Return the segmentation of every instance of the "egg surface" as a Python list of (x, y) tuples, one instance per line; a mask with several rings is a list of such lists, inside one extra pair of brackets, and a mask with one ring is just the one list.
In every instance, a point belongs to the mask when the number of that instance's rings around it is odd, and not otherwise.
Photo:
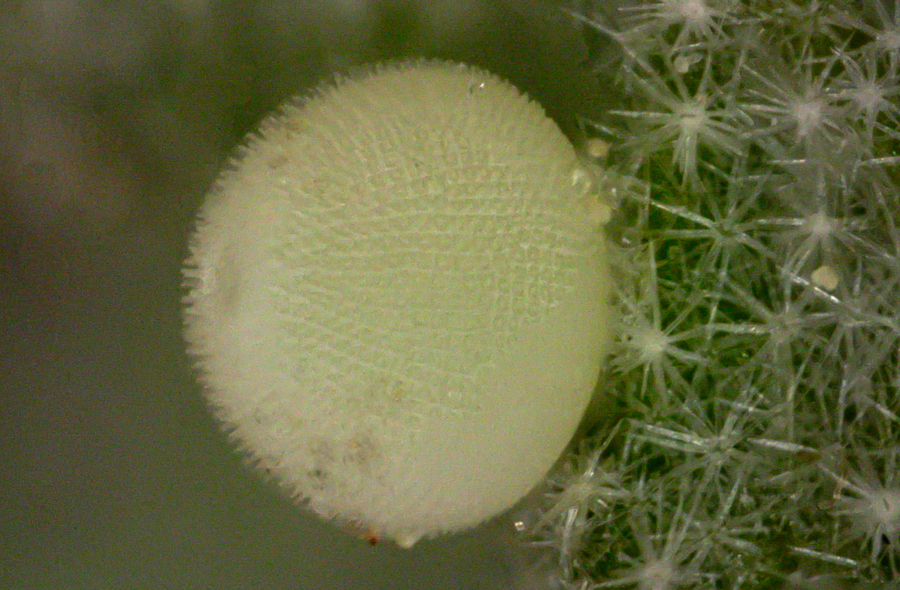
[(509, 508), (541, 480), (571, 438), (596, 384), (607, 340), (607, 274), (602, 233), (591, 213), (575, 149), (539, 105), (499, 78), (470, 66), (439, 62), (409, 62), (378, 67), (319, 89), (313, 96), (288, 103), (265, 121), (219, 178), (201, 208), (186, 264), (186, 336), (213, 409), (242, 449), (314, 511), (410, 547), (420, 538), (469, 528)]

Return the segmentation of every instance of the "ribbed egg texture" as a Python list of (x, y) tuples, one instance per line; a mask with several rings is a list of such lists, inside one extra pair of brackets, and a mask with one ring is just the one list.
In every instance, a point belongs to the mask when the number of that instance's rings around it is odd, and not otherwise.
[(575, 149), (539, 106), (498, 77), (471, 67), (440, 62), (414, 62), (383, 66), (338, 81), (308, 98), (291, 102), (265, 121), (222, 175), (201, 208), (187, 263), (186, 334), (213, 408), (241, 447), (264, 469), (317, 512), (409, 546), (422, 537), (469, 528), (511, 506), (540, 481), (573, 434), (596, 383), (607, 338), (607, 278), (602, 234), (591, 211)]

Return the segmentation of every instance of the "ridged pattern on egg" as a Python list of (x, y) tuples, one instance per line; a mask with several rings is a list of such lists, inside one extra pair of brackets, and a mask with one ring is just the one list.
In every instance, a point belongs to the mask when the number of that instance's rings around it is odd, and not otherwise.
[(503, 81), (476, 68), (439, 61), (387, 65), (337, 81), (309, 98), (290, 103), (264, 122), (219, 180), (202, 208), (187, 264), (187, 338), (218, 416), (257, 462), (321, 515), (348, 520), (407, 545), (424, 536), (470, 527), (510, 506), (539, 481), (572, 435), (596, 381), (604, 344), (606, 280), (602, 237), (585, 212), (582, 190), (574, 180), (579, 163), (571, 144), (537, 104)]

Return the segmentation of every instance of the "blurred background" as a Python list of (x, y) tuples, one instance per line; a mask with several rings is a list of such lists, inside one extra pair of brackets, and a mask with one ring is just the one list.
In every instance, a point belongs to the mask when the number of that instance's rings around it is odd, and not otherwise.
[(576, 142), (579, 116), (590, 118), (603, 108), (603, 96), (585, 65), (589, 59), (580, 28), (554, 3), (535, 0), (174, 0), (122, 3), (99, 0), (15, 0), (0, 4), (0, 484), (0, 589), (264, 588), (477, 589), (541, 587), (540, 581), (523, 574), (510, 516), (466, 534), (421, 543), (409, 552), (384, 543), (374, 547), (314, 518), (245, 466), (208, 414), (180, 334), (181, 265), (194, 214), (223, 162), (263, 115), (292, 94), (307, 92), (334, 74), (383, 60), (424, 56), (470, 62), (504, 76), (539, 100)]

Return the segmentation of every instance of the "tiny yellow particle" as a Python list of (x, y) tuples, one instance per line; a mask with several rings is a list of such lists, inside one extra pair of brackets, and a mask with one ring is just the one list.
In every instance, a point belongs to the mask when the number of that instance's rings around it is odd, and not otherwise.
[(827, 265), (823, 265), (816, 269), (811, 275), (811, 280), (813, 284), (827, 291), (832, 291), (838, 286), (840, 279), (839, 273), (834, 267)]
[(591, 138), (586, 141), (585, 146), (585, 150), (588, 156), (599, 161), (604, 161), (608, 155), (610, 150), (609, 144), (601, 139), (597, 138)]

